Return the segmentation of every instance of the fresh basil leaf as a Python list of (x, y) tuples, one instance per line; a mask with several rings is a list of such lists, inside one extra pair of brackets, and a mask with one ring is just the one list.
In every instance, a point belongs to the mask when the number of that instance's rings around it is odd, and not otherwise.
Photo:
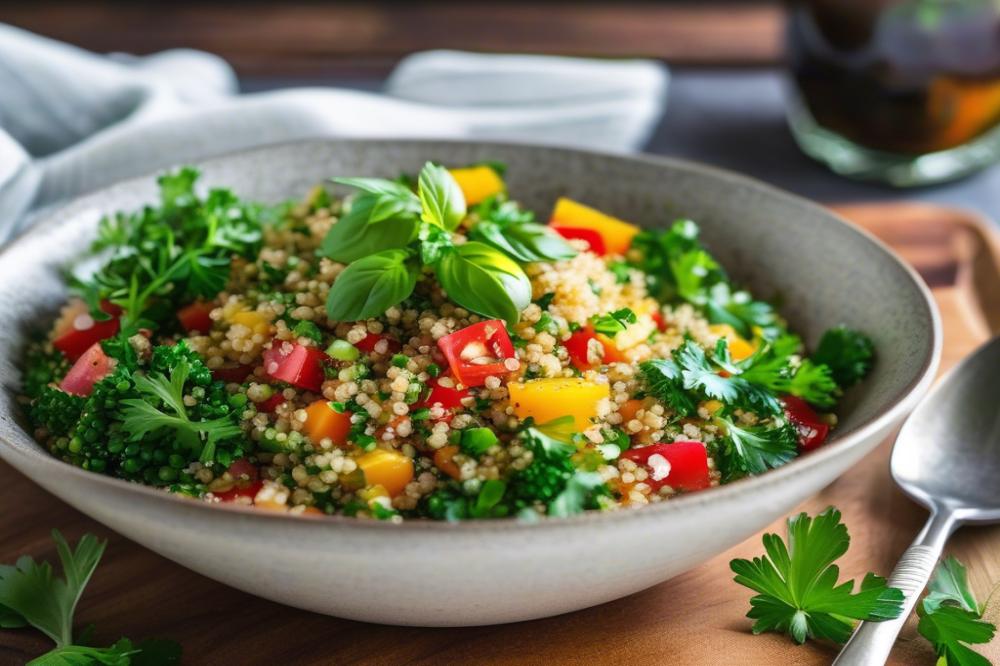
[(521, 311), (531, 303), (531, 283), (518, 264), (500, 252), (480, 242), (470, 241), (444, 254), (436, 266), (436, 272), (441, 285), (452, 300), (467, 309), (482, 315), (502, 319), (512, 325), (518, 322)]
[(322, 242), (320, 253), (333, 260), (343, 263), (349, 263), (384, 250), (405, 248), (415, 237), (420, 223), (414, 214), (384, 220), (376, 224), (370, 224), (370, 218), (378, 203), (377, 195), (365, 193), (354, 200), (349, 211), (334, 224)]
[(564, 239), (546, 226), (535, 223), (517, 223), (504, 226), (492, 221), (485, 220), (475, 225), (469, 236), (483, 242), (507, 254), (514, 259), (525, 263), (539, 261), (567, 259), (574, 257), (577, 253)]
[(455, 229), (466, 215), (466, 203), (463, 192), (448, 170), (443, 167), (427, 162), (421, 171), (419, 177), (419, 198), (423, 208), (422, 218), (427, 222), (451, 231)]
[(421, 203), (416, 194), (405, 185), (396, 181), (373, 178), (335, 178), (334, 182), (358, 188), (364, 192), (375, 196), (375, 201), (368, 219), (369, 223), (375, 223), (396, 218), (413, 216), (421, 214)]
[(433, 224), (429, 224), (425, 222), (420, 225), (419, 235), (420, 243), (421, 260), (424, 265), (434, 265), (441, 257), (445, 251), (453, 246), (451, 233)]
[(328, 294), (327, 313), (330, 319), (336, 321), (355, 321), (381, 315), (389, 308), (401, 302), (413, 292), (419, 273), (410, 258), (412, 253), (399, 249), (392, 249), (373, 254), (351, 263), (335, 280)]

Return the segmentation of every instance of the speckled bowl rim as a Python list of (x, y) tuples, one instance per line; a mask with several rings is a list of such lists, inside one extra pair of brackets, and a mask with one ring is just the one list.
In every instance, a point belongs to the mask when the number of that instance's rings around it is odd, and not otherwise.
[[(702, 175), (724, 184), (738, 185), (801, 207), (813, 209), (825, 216), (830, 224), (838, 224), (880, 249), (886, 260), (900, 267), (923, 297), (926, 320), (931, 329), (931, 347), (913, 381), (903, 390), (901, 398), (881, 415), (867, 419), (842, 437), (834, 436), (827, 445), (766, 473), (696, 493), (683, 494), (667, 502), (616, 511), (589, 511), (569, 517), (540, 517), (534, 522), (514, 518), (469, 520), (450, 522), (415, 519), (397, 523), (340, 516), (292, 515), (227, 504), (214, 504), (180, 496), (137, 483), (117, 479), (74, 467), (51, 456), (39, 447), (24, 451), (0, 437), (0, 444), (16, 454), (50, 468), (57, 474), (69, 474), (109, 488), (164, 502), (173, 503), (178, 511), (241, 521), (280, 521), (284, 529), (374, 530), (406, 533), (417, 531), (461, 532), (522, 531), (552, 528), (567, 529), (596, 526), (607, 521), (653, 521), (696, 506), (740, 498), (781, 483), (848, 450), (885, 429), (912, 410), (930, 387), (940, 363), (943, 340), (940, 314), (930, 290), (917, 272), (882, 241), (869, 232), (850, 223), (834, 212), (805, 198), (736, 172), (687, 160), (643, 154), (638, 155), (509, 141), (362, 138), (336, 139), (318, 138), (279, 142), (220, 154), (196, 161), (196, 166), (248, 157), (271, 149), (322, 142), (344, 145), (365, 145), (378, 144), (424, 146), (430, 151), (436, 146), (457, 145), (531, 150), (541, 148), (561, 150), (597, 158), (620, 159)], [(47, 212), (40, 225), (58, 224), (60, 215), (84, 199), (102, 191), (146, 184), (165, 169), (159, 169), (79, 196)], [(0, 251), (0, 261), (8, 253), (16, 251), (24, 240), (36, 231), (29, 229)], [(23, 423), (23, 415), (14, 413), (14, 422)]]

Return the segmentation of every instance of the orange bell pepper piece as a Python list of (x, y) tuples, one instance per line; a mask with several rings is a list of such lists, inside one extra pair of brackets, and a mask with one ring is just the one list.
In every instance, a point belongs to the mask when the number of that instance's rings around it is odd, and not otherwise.
[(364, 474), (366, 483), (373, 486), (382, 486), (390, 496), (395, 497), (403, 491), (408, 483), (413, 480), (414, 472), (412, 459), (401, 453), (379, 449), (375, 449), (359, 457), (356, 462)]
[(464, 195), (467, 205), (471, 206), (479, 203), (490, 197), (505, 191), (505, 184), (497, 172), (489, 166), (481, 165), (448, 170), (458, 184)]
[(305, 408), (307, 419), (303, 429), (313, 442), (317, 443), (324, 438), (328, 438), (336, 445), (343, 445), (347, 443), (347, 439), (351, 426), (351, 414), (346, 411), (342, 413), (336, 412), (326, 400), (319, 400), (312, 403)]
[(598, 404), (602, 399), (611, 397), (609, 384), (601, 384), (578, 378), (543, 378), (522, 382), (513, 382), (508, 385), (511, 404), (517, 417), (521, 419), (532, 417), (536, 423), (541, 424), (569, 415), (573, 417), (576, 429), (581, 432), (591, 425), (591, 419), (597, 416)]
[(598, 232), (603, 239), (608, 254), (623, 254), (628, 250), (635, 235), (640, 231), (639, 227), (567, 198), (563, 197), (557, 200), (556, 205), (551, 217), (551, 223), (571, 227), (590, 229)]

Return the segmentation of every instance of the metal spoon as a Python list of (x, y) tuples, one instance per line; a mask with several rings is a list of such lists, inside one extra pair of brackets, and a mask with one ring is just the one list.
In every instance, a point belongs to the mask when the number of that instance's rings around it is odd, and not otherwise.
[(870, 666), (884, 664), (900, 631), (928, 580), (950, 535), (962, 524), (1000, 522), (1000, 395), (1000, 341), (999, 337), (987, 343), (951, 371), (918, 406), (901, 429), (892, 451), (891, 472), (896, 482), (910, 497), (930, 510), (930, 518), (911, 546), (905, 551), (888, 581), (889, 585), (899, 588), (905, 595), (902, 613), (896, 620), (861, 623), (835, 661), (835, 666)]

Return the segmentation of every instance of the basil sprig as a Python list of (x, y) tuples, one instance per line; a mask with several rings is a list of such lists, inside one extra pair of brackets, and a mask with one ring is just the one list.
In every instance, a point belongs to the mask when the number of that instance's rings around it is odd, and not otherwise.
[(520, 313), (531, 301), (531, 283), (518, 264), (505, 255), (482, 243), (471, 241), (443, 254), (435, 268), (438, 279), (450, 298), (463, 307), (475, 311), (513, 323), (518, 321)]
[(333, 283), (327, 298), (327, 314), (332, 321), (353, 321), (377, 316), (411, 296), (423, 267), (433, 271), (450, 298), (462, 307), (485, 316), (502, 319), (513, 326), (518, 320), (521, 312), (531, 301), (531, 283), (516, 261), (495, 247), (476, 241), (454, 245), (452, 233), (466, 216), (466, 203), (460, 188), (448, 170), (428, 162), (419, 174), (417, 194), (396, 181), (367, 178), (336, 179), (338, 183), (349, 185), (361, 190), (348, 211), (331, 229), (322, 244), (321, 253), (336, 261), (349, 264)]
[(503, 252), (515, 260), (525, 263), (540, 261), (567, 259), (574, 257), (577, 253), (563, 238), (546, 226), (536, 223), (532, 212), (521, 210), (515, 202), (503, 200), (497, 197), (490, 197), (475, 208), (479, 220), (469, 233), (470, 238), (487, 244)]
[(341, 321), (356, 320), (379, 316), (392, 306), (407, 298), (414, 290), (419, 271), (413, 252), (406, 249), (390, 249), (370, 255), (353, 262), (337, 277), (327, 302), (327, 312), (330, 319)]

